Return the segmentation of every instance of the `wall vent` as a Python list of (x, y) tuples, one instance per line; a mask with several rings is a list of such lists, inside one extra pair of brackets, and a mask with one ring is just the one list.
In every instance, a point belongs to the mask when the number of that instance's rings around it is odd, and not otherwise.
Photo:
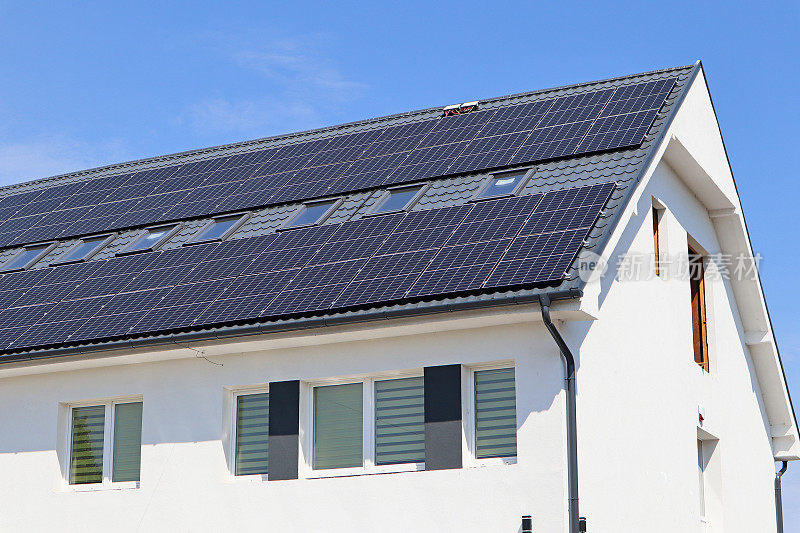
[(458, 115), (478, 110), (479, 105), (479, 101), (472, 101), (459, 104), (451, 105), (447, 106), (443, 108), (443, 116), (447, 116)]

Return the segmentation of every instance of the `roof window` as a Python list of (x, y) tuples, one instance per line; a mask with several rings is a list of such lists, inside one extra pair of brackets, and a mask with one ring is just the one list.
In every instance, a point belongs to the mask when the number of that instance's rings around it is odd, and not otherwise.
[(328, 201), (313, 202), (304, 204), (301, 209), (283, 228), (294, 228), (313, 225), (322, 223), (332, 212), (335, 207), (339, 205), (340, 200), (326, 200)]
[(525, 181), (528, 171), (524, 169), (523, 171), (513, 172), (503, 174), (493, 175), (487, 182), (477, 195), (476, 199), (494, 198), (504, 196), (510, 196), (516, 193), (521, 187)]
[(6, 272), (26, 269), (34, 264), (55, 246), (55, 243), (41, 244), (23, 247), (19, 252), (0, 265), (0, 272)]
[(414, 205), (421, 195), (425, 186), (419, 184), (418, 186), (394, 188), (387, 191), (385, 195), (381, 198), (372, 210), (370, 214), (382, 214), (406, 210)]
[(153, 228), (149, 228), (146, 233), (142, 235), (128, 246), (120, 253), (126, 254), (150, 251), (156, 249), (161, 245), (179, 229), (179, 225), (172, 225)]
[(192, 244), (203, 243), (222, 240), (228, 236), (241, 226), (247, 218), (247, 215), (238, 214), (234, 215), (213, 218), (188, 244)]
[(78, 243), (68, 250), (65, 255), (58, 259), (54, 264), (64, 264), (88, 260), (113, 239), (113, 235), (106, 235), (102, 236), (94, 237), (80, 239)]

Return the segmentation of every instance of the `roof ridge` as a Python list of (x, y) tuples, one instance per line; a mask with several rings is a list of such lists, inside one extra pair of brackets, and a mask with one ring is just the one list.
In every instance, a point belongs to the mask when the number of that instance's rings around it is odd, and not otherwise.
[[(266, 142), (291, 138), (373, 123), (379, 121), (387, 121), (415, 116), (441, 110), (444, 106), (440, 105), (422, 109), (375, 117), (317, 128), (225, 144), (148, 157), (86, 169), (0, 186), (0, 193), (6, 193), (15, 189), (36, 184), (43, 184), (93, 174), (99, 174), (119, 170), (122, 174), (126, 168), (158, 164), (208, 154), (216, 154), (226, 150), (241, 148)], [(491, 103), (516, 98), (527, 97), (545, 93), (559, 91), (657, 74), (694, 68), (699, 62), (694, 64), (672, 67), (596, 80), (505, 95), (478, 100), (482, 103)], [(87, 179), (94, 179), (98, 175)]]

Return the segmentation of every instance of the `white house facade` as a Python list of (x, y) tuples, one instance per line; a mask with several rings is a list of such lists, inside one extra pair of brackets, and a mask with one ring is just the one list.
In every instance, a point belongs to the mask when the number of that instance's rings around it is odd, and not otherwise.
[[(800, 459), (798, 430), (740, 204), (702, 67), (696, 65), (437, 109), (66, 175), (0, 190), (0, 242), (0, 531), (367, 531), (556, 532), (775, 532), (775, 462)], [(228, 162), (290, 147), (291, 155), (239, 167)], [(243, 169), (275, 163), (273, 176), (295, 172), (285, 186)], [(406, 176), (380, 182), (356, 180), (369, 174)], [(372, 164), (370, 149), (399, 150)], [(390, 128), (404, 128), (404, 134), (382, 141)], [(360, 172), (331, 174), (364, 162)], [(139, 175), (159, 178), (127, 185)]]

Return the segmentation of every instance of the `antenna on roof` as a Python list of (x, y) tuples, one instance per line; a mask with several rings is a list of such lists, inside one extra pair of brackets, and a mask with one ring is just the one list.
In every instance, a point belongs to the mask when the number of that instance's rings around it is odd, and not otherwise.
[(443, 108), (443, 116), (449, 116), (462, 114), (474, 111), (478, 109), (479, 103), (478, 101), (472, 101), (459, 104), (450, 105)]

